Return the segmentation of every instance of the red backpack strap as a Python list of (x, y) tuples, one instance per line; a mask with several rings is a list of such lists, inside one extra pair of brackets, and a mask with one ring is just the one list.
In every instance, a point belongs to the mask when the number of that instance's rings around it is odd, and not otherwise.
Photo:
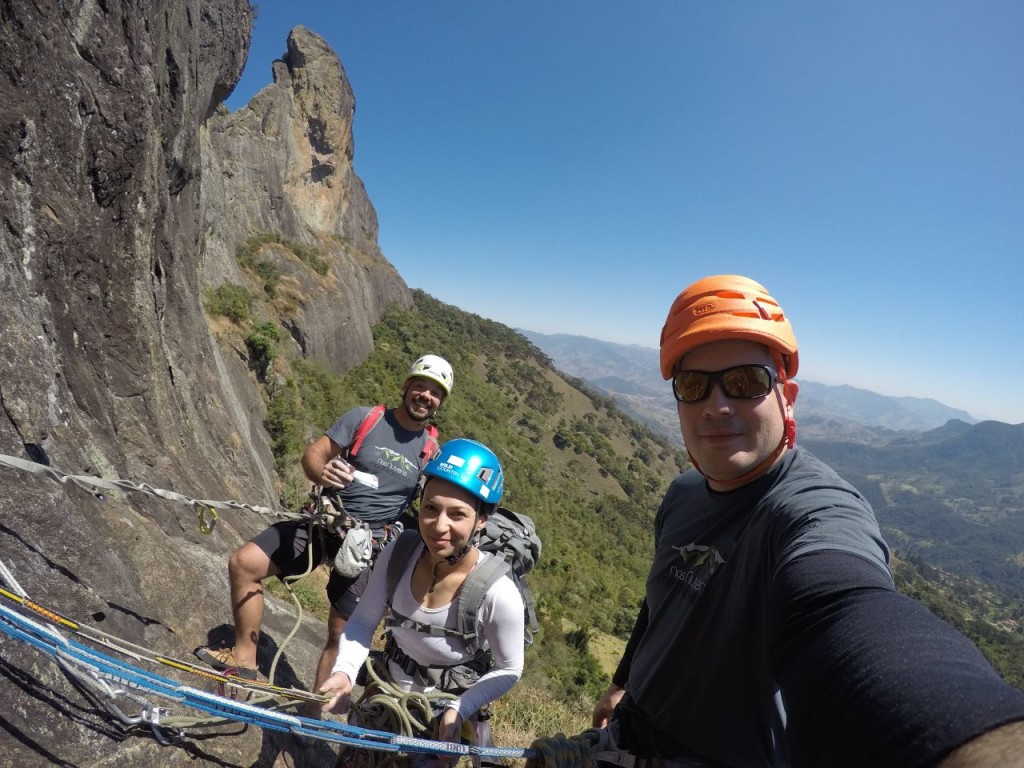
[(438, 431), (436, 427), (432, 424), (428, 424), (425, 428), (427, 436), (421, 455), (421, 459), (424, 464), (434, 458), (439, 450)]
[[(352, 441), (344, 453), (347, 458), (356, 456), (367, 436), (379, 422), (386, 412), (386, 405), (376, 405), (365, 416), (355, 432)], [(433, 458), (439, 450), (438, 431), (435, 425), (429, 424), (425, 428), (427, 437), (420, 455), (421, 459), (424, 464)]]
[(367, 435), (371, 432), (384, 415), (386, 408), (384, 405), (376, 405), (366, 415), (356, 430), (352, 441), (344, 453), (347, 458), (356, 456)]

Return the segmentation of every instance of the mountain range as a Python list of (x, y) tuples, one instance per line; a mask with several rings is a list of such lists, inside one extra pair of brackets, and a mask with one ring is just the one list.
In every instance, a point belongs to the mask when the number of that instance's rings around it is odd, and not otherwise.
[[(556, 368), (583, 381), (615, 400), (625, 410), (681, 446), (675, 405), (669, 385), (660, 375), (657, 349), (635, 345), (625, 345), (570, 334), (545, 334), (523, 329), (517, 329), (551, 359)], [(901, 434), (924, 431), (940, 427), (952, 419), (971, 424), (977, 422), (967, 412), (947, 406), (930, 398), (892, 397), (846, 385), (835, 386), (799, 379), (800, 386), (797, 408), (798, 425), (801, 435), (812, 437), (831, 437), (850, 442), (877, 443), (896, 438)]]

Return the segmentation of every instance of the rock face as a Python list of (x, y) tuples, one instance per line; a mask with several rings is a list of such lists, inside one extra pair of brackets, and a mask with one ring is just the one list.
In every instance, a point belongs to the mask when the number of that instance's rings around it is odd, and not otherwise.
[(265, 248), (259, 258), (272, 261), (279, 269), (294, 300), (277, 303), (299, 352), (317, 358), (340, 373), (365, 359), (372, 349), (371, 325), (390, 303), (411, 307), (411, 295), (405, 283), (379, 252), (376, 214), (352, 165), (354, 153), (352, 130), (355, 100), (340, 60), (321, 38), (299, 26), (288, 37), (286, 54), (272, 66), (274, 81), (237, 112), (216, 114), (202, 130), (203, 208), (207, 224), (201, 268), (204, 283), (213, 287), (225, 281), (259, 288), (239, 267), (235, 252), (249, 237), (263, 233), (280, 233), (289, 241), (317, 248), (332, 268), (322, 277), (301, 263), (287, 248)]
[[(220, 106), (241, 75), (253, 14), (246, 0), (180, 0), (51, 4), (4, 0), (0, 13), (0, 454), (50, 465), (65, 472), (131, 480), (205, 499), (235, 500), (276, 508), (275, 467), (262, 424), (264, 402), (246, 359), (220, 340), (203, 310), (203, 293), (225, 282), (254, 284), (235, 259), (239, 246), (269, 232), (279, 236), (260, 256), (278, 263), (289, 293), (283, 313), (297, 349), (340, 372), (363, 360), (372, 348), (371, 326), (390, 303), (411, 305), (409, 289), (376, 247), (376, 215), (352, 166), (353, 94), (337, 58), (317, 36), (299, 28), (291, 33), (286, 56), (274, 65), (274, 82), (234, 115)], [(269, 520), (252, 511), (224, 512), (212, 536), (200, 532), (194, 509), (142, 493), (111, 493), (103, 500), (76, 487), (0, 466), (0, 559), (33, 600), (96, 629), (167, 655), (184, 658), (229, 622), (226, 555)], [(7, 693), (0, 702), (0, 766), (240, 765), (331, 765), (334, 751), (322, 744), (300, 747), (289, 737), (250, 728), (246, 733), (161, 748), (147, 731), (125, 738), (107, 711), (76, 689), (51, 658), (0, 632), (0, 669)], [(309, 685), (324, 629), (308, 618), (287, 648), (276, 683)], [(265, 622), (265, 662), (295, 622), (290, 608), (271, 600)], [(290, 243), (307, 245), (327, 263), (322, 276), (297, 259)], [(137, 715), (137, 705), (120, 701), (126, 715)]]

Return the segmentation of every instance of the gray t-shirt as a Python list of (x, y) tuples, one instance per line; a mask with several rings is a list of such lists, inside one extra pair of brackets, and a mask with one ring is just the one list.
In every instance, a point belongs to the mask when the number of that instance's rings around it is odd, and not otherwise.
[[(378, 485), (376, 489), (356, 481), (338, 492), (349, 515), (369, 524), (377, 536), (383, 533), (384, 526), (398, 519), (412, 500), (416, 491), (419, 475), (425, 463), (421, 456), (428, 439), (426, 429), (408, 431), (399, 424), (391, 409), (387, 409), (382, 417), (367, 435), (356, 456), (348, 459), (355, 468), (376, 477)], [(345, 450), (349, 447), (359, 426), (372, 408), (368, 406), (357, 406), (345, 413), (326, 432), (327, 436)]]
[[(863, 496), (820, 460), (798, 447), (762, 477), (739, 489), (724, 493), (712, 492), (696, 470), (682, 474), (670, 487), (656, 517), (656, 549), (646, 591), (646, 624), (630, 642), (633, 657), (628, 661), (628, 693), (650, 734), (646, 740), (663, 744), (655, 749), (672, 750), (672, 743), (735, 765), (771, 765), (781, 737), (781, 722), (766, 715), (778, 711), (777, 686), (772, 678), (767, 610), (769, 589), (778, 570), (798, 556), (821, 550), (848, 552), (874, 564), (889, 582), (888, 551), (870, 506)], [(673, 756), (686, 756), (680, 749)]]

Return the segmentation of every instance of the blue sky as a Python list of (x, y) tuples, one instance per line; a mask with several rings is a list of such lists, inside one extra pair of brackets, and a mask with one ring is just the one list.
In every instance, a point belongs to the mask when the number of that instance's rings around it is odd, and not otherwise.
[(271, 62), (285, 53), (288, 30), (299, 24), (322, 36), (338, 54), (356, 91), (355, 166), (378, 213), (381, 249), (409, 284), (443, 301), (514, 327), (656, 347), (664, 315), (678, 291), (705, 274), (742, 273), (763, 282), (792, 318), (801, 347), (801, 378), (831, 384), (849, 384), (889, 395), (930, 397), (979, 417), (1024, 423), (1024, 3), (932, 0), (798, 2), (662, 0), (289, 0), (259, 3), (249, 61), (228, 106), (236, 109), (271, 81)]

